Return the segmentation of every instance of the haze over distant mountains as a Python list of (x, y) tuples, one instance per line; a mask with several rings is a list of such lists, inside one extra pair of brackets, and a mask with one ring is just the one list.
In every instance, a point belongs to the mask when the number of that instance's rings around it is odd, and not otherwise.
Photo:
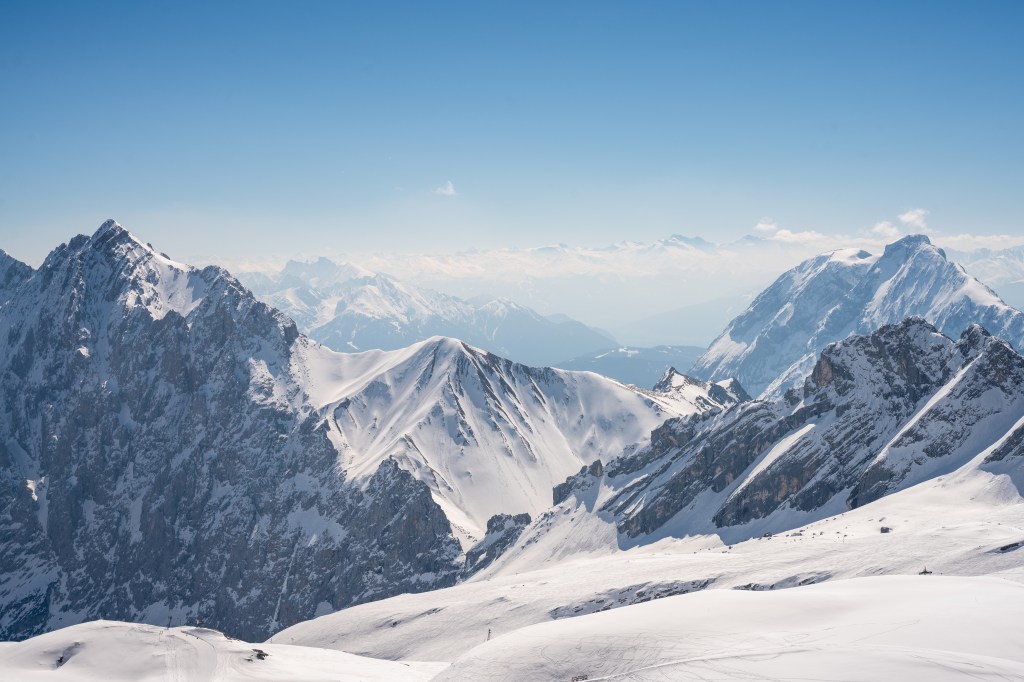
[[(784, 271), (815, 255), (849, 247), (879, 254), (890, 241), (871, 234), (846, 237), (779, 230), (725, 243), (714, 243), (701, 238), (676, 235), (652, 242), (626, 241), (600, 247), (561, 244), (530, 248), (476, 249), (453, 253), (418, 254), (401, 252), (355, 255), (336, 260), (356, 263), (367, 272), (383, 272), (402, 282), (472, 301), (486, 291), (490, 297), (506, 298), (543, 315), (563, 314), (611, 334), (621, 344), (633, 347), (668, 345), (707, 346), (754, 298)], [(947, 253), (1016, 308), (1024, 306), (1024, 264), (1020, 247), (1001, 249), (966, 249), (972, 243), (959, 236), (931, 236), (937, 245), (954, 244), (958, 250), (946, 248)], [(255, 281), (241, 277), (260, 291)]]
[(337, 351), (348, 352), (374, 349), (395, 350), (434, 336), (450, 336), (523, 363), (538, 366), (551, 365), (562, 359), (615, 347), (616, 341), (607, 334), (566, 317), (550, 318), (509, 300), (478, 296), (472, 302), (420, 287), (346, 263), (337, 264), (325, 258), (308, 263), (290, 261), (278, 274), (244, 273), (239, 277), (258, 297), (290, 316), (309, 337)]
[[(587, 250), (564, 246), (502, 253), (523, 268), (518, 274), (540, 281), (543, 273), (572, 272), (570, 288), (587, 281), (597, 271), (618, 279), (625, 289), (655, 272), (659, 279), (622, 309), (637, 312), (670, 289), (676, 278), (717, 270), (722, 289), (715, 299), (701, 303), (688, 302), (693, 288), (677, 288), (674, 309), (634, 321), (629, 327), (628, 336), (675, 341), (675, 345), (621, 346), (602, 332), (562, 315), (545, 316), (511, 301), (478, 296), (470, 302), (355, 266), (322, 258), (308, 263), (291, 261), (278, 273), (244, 273), (241, 277), (262, 299), (289, 314), (308, 335), (340, 351), (374, 348), (394, 349), (436, 334), (455, 336), (497, 353), (531, 364), (595, 371), (627, 383), (649, 387), (668, 366), (693, 368), (698, 375), (719, 378), (736, 375), (756, 393), (781, 374), (780, 344), (762, 341), (760, 351), (748, 348), (745, 368), (712, 366), (711, 352), (694, 365), (703, 348), (678, 344), (681, 338), (722, 336), (721, 328), (749, 328), (757, 315), (772, 317), (776, 335), (788, 335), (791, 343), (810, 334), (809, 329), (793, 333), (790, 318), (766, 307), (766, 299), (782, 301), (788, 294), (768, 288), (756, 304), (758, 312), (744, 311), (756, 293), (721, 297), (738, 279), (720, 274), (747, 256), (754, 272), (781, 254), (792, 256), (807, 247), (753, 237), (725, 246), (677, 235), (650, 245), (626, 241), (604, 249)], [(818, 340), (801, 355), (803, 364), (791, 371), (798, 380), (824, 345), (856, 329), (866, 333), (882, 322), (894, 322), (911, 313), (939, 320), (940, 327), (952, 331), (974, 317), (969, 310), (958, 315), (923, 306), (922, 300), (940, 300), (939, 292), (911, 292), (915, 279), (937, 277), (920, 258), (897, 278), (901, 283), (885, 294), (891, 310), (870, 312), (871, 302), (846, 300), (815, 335)], [(854, 258), (850, 267), (836, 269), (845, 256), (830, 255), (825, 273), (816, 275), (814, 283), (799, 284), (802, 309), (808, 307), (806, 296), (830, 297), (859, 277), (859, 269), (875, 262), (867, 256)], [(1011, 292), (1017, 271), (1024, 279), (1024, 260), (1016, 250), (959, 253), (974, 270), (988, 272)], [(423, 259), (414, 262), (452, 275), (443, 285), (453, 287), (463, 286), (469, 257), (479, 257), (478, 273), (498, 255), (493, 251)], [(946, 297), (958, 287), (962, 276), (942, 249), (932, 249), (946, 261)], [(862, 324), (839, 330), (841, 317), (854, 315), (857, 307), (864, 308)], [(983, 308), (999, 299), (980, 300), (985, 285), (979, 283), (967, 297)], [(752, 365), (766, 348), (769, 364), (752, 374)], [(795, 268), (815, 270), (821, 257), (815, 256)], [(502, 263), (493, 271), (493, 277), (504, 277), (509, 263)], [(881, 250), (905, 255), (911, 253), (892, 244)], [(862, 283), (852, 296), (868, 297), (868, 285)], [(725, 353), (721, 337), (712, 353)], [(845, 249), (834, 254), (855, 254), (868, 252)], [(876, 282), (888, 281), (888, 275), (874, 274)], [(957, 303), (947, 301), (937, 306), (957, 307)], [(790, 365), (799, 359), (783, 353)], [(899, 245), (919, 238), (904, 238)]]
[(371, 349), (395, 350), (434, 336), (450, 336), (525, 364), (595, 372), (623, 382), (650, 388), (669, 367), (690, 367), (705, 349), (695, 346), (622, 347), (607, 334), (563, 315), (545, 316), (508, 300), (481, 296), (469, 301), (417, 286), (353, 265), (322, 258), (309, 262), (290, 261), (278, 273), (246, 272), (238, 277), (259, 298), (290, 316), (305, 334), (339, 352), (352, 352)]

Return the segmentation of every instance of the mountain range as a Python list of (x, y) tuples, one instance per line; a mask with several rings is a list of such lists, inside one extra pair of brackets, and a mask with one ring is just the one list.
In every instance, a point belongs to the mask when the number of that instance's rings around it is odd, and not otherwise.
[[(858, 584), (857, 595), (824, 618), (855, 647), (862, 636), (879, 638), (877, 646), (894, 646), (891, 629), (876, 627), (879, 618), (897, 623), (920, 622), (921, 607), (888, 609), (910, 591), (978, 625), (979, 642), (997, 642), (1007, 625), (998, 606), (980, 617), (971, 596), (989, 588), (1018, 592), (1024, 540), (1024, 357), (974, 325), (954, 341), (921, 319), (912, 319), (830, 345), (820, 356), (797, 401), (744, 401), (717, 412), (672, 419), (656, 429), (647, 445), (571, 477), (556, 490), (555, 506), (528, 524), (491, 564), (470, 580), (432, 593), (393, 597), (301, 623), (276, 634), (271, 642), (352, 651), (384, 659), (453, 661), (448, 673), (496, 679), (511, 670), (529, 678), (534, 665), (565, 663), (556, 673), (647, 671), (642, 659), (677, 650), (680, 639), (658, 636), (692, 613), (728, 604), (738, 592), (779, 592), (796, 601)], [(855, 603), (874, 603), (859, 635), (834, 622)], [(735, 613), (731, 631), (778, 617), (752, 603)], [(808, 650), (797, 645), (817, 638), (808, 631), (770, 646), (768, 660)], [(963, 646), (925, 638), (927, 652), (906, 650), (908, 660), (925, 661)], [(649, 629), (636, 625), (654, 600), (676, 614), (654, 617)], [(540, 632), (564, 638), (565, 653), (552, 658)], [(734, 652), (723, 650), (721, 679), (735, 679)], [(966, 578), (930, 582), (932, 573), (948, 576), (994, 576), (973, 584)], [(967, 674), (973, 666), (955, 667), (955, 675), (936, 662), (937, 678)], [(873, 645), (850, 655), (863, 662), (878, 652)], [(496, 637), (493, 647), (476, 638), (491, 627)], [(504, 659), (500, 651), (523, 650), (523, 660)], [(895, 592), (874, 602), (888, 579)], [(633, 624), (611, 631), (596, 626), (601, 623)], [(524, 643), (544, 650), (524, 652)], [(1016, 670), (1021, 661), (1003, 663)]]
[[(300, 331), (340, 309), (418, 324), (436, 311), (486, 308), (329, 260), (290, 264), (280, 276), (248, 278), (263, 298), (292, 306), (286, 316), (220, 267), (192, 268), (159, 253), (111, 220), (59, 247), (36, 269), (0, 254), (0, 639), (20, 639), (99, 618), (178, 626), (197, 621), (252, 642), (274, 635), (267, 651), (204, 629), (89, 624), (0, 648), (0, 671), (101, 664), (96, 651), (115, 651), (114, 639), (177, 660), (203, 650), (193, 668), (253, 670), (269, 654), (305, 670), (294, 644), (401, 661), (442, 660), (444, 664), (408, 664), (409, 679), (601, 674), (676, 665), (681, 651), (668, 640), (634, 641), (600, 611), (623, 608), (618, 624), (650, 621), (679, 634), (696, 627), (678, 615), (698, 603), (744, 619), (732, 597), (689, 595), (724, 588), (756, 592), (878, 574), (1008, 575), (1020, 569), (1024, 538), (1024, 370), (1022, 316), (921, 236), (899, 240), (877, 257), (859, 250), (826, 253), (786, 273), (735, 320), (697, 363), (700, 378), (669, 368), (643, 389), (595, 374), (521, 364), (458, 339), (436, 334), (392, 350), (337, 352)], [(916, 584), (893, 579), (881, 593), (859, 584), (816, 589), (845, 610), (820, 622), (838, 656), (859, 646), (850, 604), (876, 603), (893, 629), (934, 597)], [(919, 644), (927, 628), (889, 651), (917, 675), (923, 659), (942, 671), (996, 666), (983, 640), (950, 658)], [(968, 620), (971, 593), (994, 603), (1016, 597), (1010, 584), (943, 578), (950, 602), (938, 610)], [(314, 677), (339, 664), (386, 678), (407, 672), (386, 662), (320, 652)], [(799, 656), (814, 633), (794, 628), (783, 653)], [(547, 660), (537, 638), (546, 632), (562, 641), (558, 663)], [(979, 619), (985, 642), (1000, 642), (1000, 619)], [(341, 338), (371, 338), (371, 324), (351, 320)], [(591, 665), (591, 648), (611, 652), (601, 665)], [(802, 596), (772, 602), (788, 614)]]
[(395, 350), (434, 336), (452, 337), (526, 364), (545, 366), (554, 364), (559, 360), (613, 347), (617, 344), (609, 335), (566, 317), (545, 317), (531, 309), (502, 298), (479, 297), (469, 301), (408, 283), (352, 265), (321, 258), (309, 263), (289, 261), (279, 273), (243, 273), (239, 278), (256, 296), (290, 316), (304, 333), (334, 350), (348, 352), (374, 349)]
[(5, 262), (6, 301), (0, 308), (0, 480), (4, 489), (0, 511), (0, 637), (17, 638), (98, 616), (163, 624), (201, 617), (211, 625), (254, 639), (319, 612), (396, 593), (434, 588), (457, 581), (475, 541), (483, 541), (490, 517), (501, 512), (535, 514), (549, 505), (552, 487), (579, 468), (633, 447), (667, 417), (719, 407), (673, 390), (642, 392), (597, 375), (525, 367), (452, 339), (432, 338), (400, 351), (339, 354), (301, 335), (292, 320), (254, 298), (240, 283), (219, 267), (195, 269), (162, 256), (111, 220), (90, 236), (79, 236), (54, 250), (38, 269)]

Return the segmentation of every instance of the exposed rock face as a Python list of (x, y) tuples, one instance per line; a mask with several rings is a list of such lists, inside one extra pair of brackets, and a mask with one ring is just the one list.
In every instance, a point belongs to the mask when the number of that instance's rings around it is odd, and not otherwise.
[(597, 480), (604, 475), (604, 468), (601, 461), (597, 460), (589, 466), (582, 467), (578, 473), (568, 478), (563, 482), (555, 486), (552, 492), (553, 504), (558, 505), (572, 495), (580, 492), (592, 486)]
[(514, 515), (504, 514), (496, 515), (489, 519), (487, 525), (487, 533), (481, 541), (466, 553), (466, 560), (463, 576), (470, 576), (490, 565), (508, 549), (514, 545), (524, 530), (531, 522), (530, 514), (523, 513)]
[(185, 269), (151, 251), (114, 223), (107, 223), (93, 237), (79, 237), (54, 251), (0, 310), (0, 487), (0, 639), (19, 638), (83, 619), (102, 616), (163, 623), (201, 617), (214, 626), (257, 642), (281, 625), (312, 616), (320, 603), (336, 607), (455, 581), (461, 550), (427, 487), (389, 461), (380, 466), (363, 489), (347, 482), (321, 416), (306, 402), (289, 362), (298, 333), (288, 319), (254, 299), (221, 269)]
[(1024, 429), (1024, 359), (1005, 342), (972, 325), (954, 342), (923, 320), (913, 318), (866, 336), (852, 336), (825, 349), (795, 401), (745, 402), (723, 412), (669, 420), (652, 434), (649, 446), (610, 462), (602, 485), (609, 490), (600, 500), (600, 510), (617, 515), (619, 530), (627, 537), (638, 537), (657, 532), (687, 533), (718, 532), (736, 538), (797, 525), (867, 503), (929, 478), (951, 472), (984, 453), (992, 464), (1020, 455)]
[(0, 305), (6, 302), (12, 293), (21, 283), (29, 278), (33, 272), (31, 267), (15, 259), (1, 249), (0, 250)]
[(755, 394), (768, 398), (781, 396), (789, 387), (799, 386), (814, 365), (818, 355), (828, 344), (854, 334), (869, 334), (882, 325), (894, 324), (911, 316), (922, 316), (947, 335), (957, 335), (969, 325), (978, 323), (1019, 350), (1024, 349), (1024, 314), (1005, 304), (995, 293), (951, 261), (923, 235), (915, 235), (888, 245), (880, 257), (862, 251), (842, 250), (809, 259), (784, 274), (756, 298), (747, 310), (729, 324), (690, 371), (697, 376), (711, 380), (735, 377)]

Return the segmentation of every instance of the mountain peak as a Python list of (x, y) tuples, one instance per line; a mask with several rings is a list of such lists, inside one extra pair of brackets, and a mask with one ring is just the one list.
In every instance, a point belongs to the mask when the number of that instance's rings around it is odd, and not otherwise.
[(884, 252), (884, 256), (889, 256), (893, 254), (915, 252), (921, 250), (922, 248), (929, 247), (945, 256), (941, 249), (934, 247), (928, 236), (924, 234), (912, 234), (886, 245)]
[(911, 316), (923, 317), (948, 336), (959, 335), (970, 323), (980, 323), (994, 335), (1008, 340), (1018, 349), (1024, 348), (1024, 315), (1004, 303), (993, 291), (971, 276), (923, 234), (910, 235), (887, 245), (881, 258), (870, 257), (863, 251), (846, 250), (808, 259), (780, 277), (725, 329), (691, 370), (698, 377), (711, 380), (734, 376), (757, 394), (766, 397), (782, 395), (789, 386), (799, 387), (816, 362), (816, 356), (829, 344), (855, 334), (866, 335), (884, 325), (897, 323)]
[(674, 366), (669, 366), (658, 381), (653, 385), (652, 390), (656, 392), (668, 392), (679, 386), (692, 384), (696, 385), (698, 384), (702, 385), (706, 382), (699, 381), (680, 372)]
[(113, 219), (108, 219), (99, 227), (87, 241), (93, 248), (97, 248), (113, 250), (126, 245), (125, 255), (137, 248), (142, 250), (144, 255), (156, 255), (155, 249), (144, 242)]
[(111, 218), (103, 222), (93, 235), (94, 238), (99, 238), (108, 233), (114, 233), (119, 234), (123, 232), (128, 232), (117, 221)]

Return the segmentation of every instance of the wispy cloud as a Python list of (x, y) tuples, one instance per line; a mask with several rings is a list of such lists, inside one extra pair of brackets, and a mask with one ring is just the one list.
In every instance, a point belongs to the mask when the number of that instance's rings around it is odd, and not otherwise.
[(453, 197), (457, 195), (457, 192), (451, 180), (448, 180), (445, 185), (438, 187), (433, 190), (433, 194), (440, 196)]
[(906, 211), (897, 217), (901, 223), (909, 227), (920, 230), (926, 230), (928, 227), (926, 220), (926, 216), (930, 213), (925, 209), (917, 208)]
[(1024, 236), (1000, 234), (992, 235), (977, 235), (965, 233), (953, 235), (944, 236), (939, 239), (940, 245), (962, 251), (970, 251), (978, 249), (990, 249), (994, 250), (1007, 249), (1024, 245)]
[(764, 217), (759, 220), (754, 229), (759, 232), (766, 233), (771, 233), (778, 230), (778, 225), (774, 219), (768, 217)]
[(790, 243), (807, 243), (821, 241), (827, 238), (824, 234), (814, 231), (804, 231), (796, 232), (786, 229), (777, 229), (770, 235), (769, 239), (781, 242)]
[(893, 240), (899, 237), (901, 233), (901, 229), (889, 221), (881, 221), (870, 230), (873, 235), (886, 240)]

